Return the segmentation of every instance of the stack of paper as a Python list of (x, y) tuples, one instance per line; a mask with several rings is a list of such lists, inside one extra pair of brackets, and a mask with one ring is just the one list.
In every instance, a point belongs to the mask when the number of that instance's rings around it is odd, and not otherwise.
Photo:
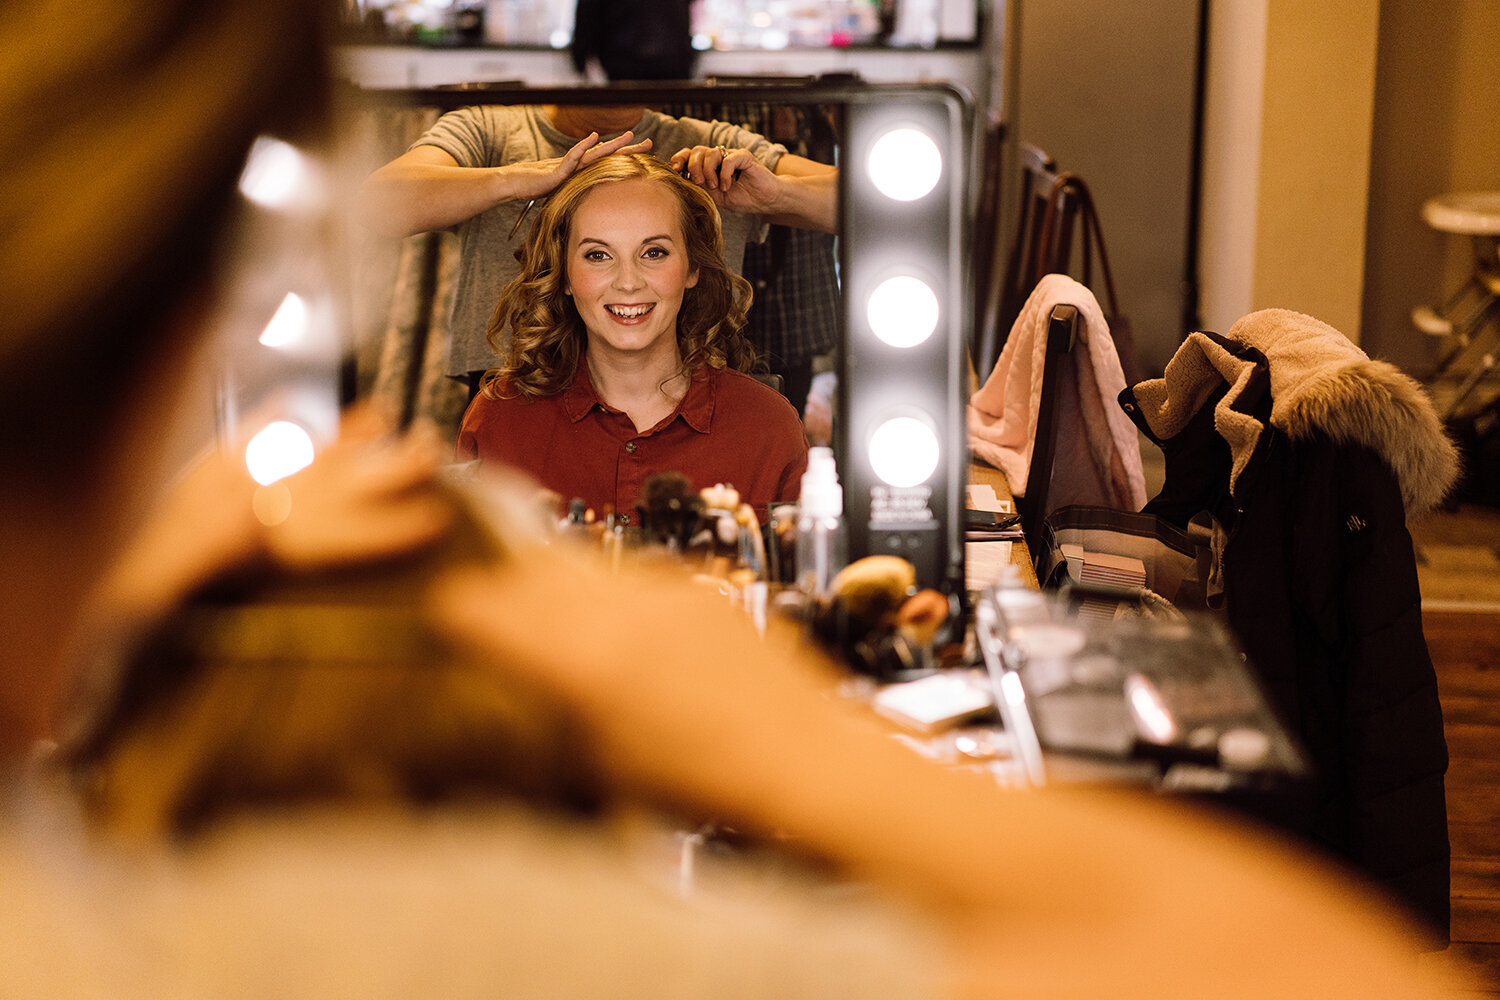
[(1067, 560), (1069, 575), (1078, 586), (1094, 593), (1084, 598), (1077, 609), (1080, 618), (1091, 620), (1111, 620), (1119, 613), (1121, 606), (1119, 601), (1107, 597), (1093, 596), (1100, 593), (1134, 597), (1146, 586), (1146, 575), (1144, 563), (1136, 558), (1105, 553), (1088, 552), (1076, 545), (1062, 545), (1062, 551)]
[(1085, 552), (1079, 572), (1078, 581), (1080, 585), (1096, 589), (1134, 593), (1146, 585), (1145, 567), (1142, 561), (1133, 557)]

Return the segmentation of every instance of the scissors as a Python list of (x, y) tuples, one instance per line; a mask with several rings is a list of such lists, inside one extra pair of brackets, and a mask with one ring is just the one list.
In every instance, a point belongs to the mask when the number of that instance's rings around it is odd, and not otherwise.
[(529, 200), (518, 216), (509, 233), (508, 239), (514, 238), (522, 223), (538, 200), (534, 198)]

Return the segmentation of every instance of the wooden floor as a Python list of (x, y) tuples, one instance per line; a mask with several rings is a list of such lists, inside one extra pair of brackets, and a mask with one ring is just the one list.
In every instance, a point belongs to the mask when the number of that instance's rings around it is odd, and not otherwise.
[[(1476, 973), (1480, 991), (1461, 994), (1467, 1000), (1500, 998), (1500, 606), (1493, 601), (1500, 550), (1500, 507), (1466, 505), (1434, 513), (1409, 525), (1419, 554), (1419, 575), (1423, 577), (1424, 630), (1437, 674), (1450, 756), (1446, 785), (1452, 854), (1451, 875), (1452, 946), (1444, 953), (1430, 958), (1438, 972), (1450, 964), (1464, 964)], [(1425, 556), (1441, 551), (1456, 552), (1448, 546), (1466, 546), (1471, 558), (1455, 560), (1456, 570), (1438, 568)], [(1466, 583), (1461, 577), (1465, 571), (1474, 577)]]
[(1464, 993), (1475, 998), (1500, 997), (1500, 615), (1425, 611), (1424, 630), (1437, 673), (1450, 756), (1446, 787), (1452, 852), (1452, 943), (1446, 953), (1431, 958), (1438, 967), (1454, 962), (1466, 963), (1477, 973), (1482, 991)]

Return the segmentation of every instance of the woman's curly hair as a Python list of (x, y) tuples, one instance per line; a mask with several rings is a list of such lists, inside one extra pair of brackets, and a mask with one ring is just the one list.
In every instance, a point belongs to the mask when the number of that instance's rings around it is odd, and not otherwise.
[(552, 193), (535, 222), (526, 245), (516, 252), (522, 272), (504, 288), (488, 328), (487, 340), (505, 360), (485, 377), (483, 393), (496, 398), (503, 380), (512, 392), (531, 398), (554, 395), (570, 385), (586, 345), (586, 329), (571, 297), (566, 294), (566, 260), (573, 219), (584, 198), (602, 185), (645, 178), (664, 185), (679, 199), (681, 224), (690, 267), (698, 272), (698, 283), (685, 291), (677, 322), (677, 339), (685, 372), (692, 374), (706, 367), (753, 371), (761, 362), (743, 332), (752, 295), (750, 283), (730, 271), (724, 261), (722, 232), (718, 211), (708, 194), (652, 155), (608, 155), (574, 174)]

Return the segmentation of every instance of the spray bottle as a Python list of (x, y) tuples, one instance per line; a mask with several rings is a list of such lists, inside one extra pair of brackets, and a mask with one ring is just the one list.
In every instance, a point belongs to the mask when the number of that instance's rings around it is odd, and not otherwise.
[(810, 449), (808, 467), (801, 480), (796, 547), (796, 586), (811, 598), (826, 595), (834, 577), (844, 566), (846, 555), (843, 519), (843, 497), (831, 448), (819, 446)]

